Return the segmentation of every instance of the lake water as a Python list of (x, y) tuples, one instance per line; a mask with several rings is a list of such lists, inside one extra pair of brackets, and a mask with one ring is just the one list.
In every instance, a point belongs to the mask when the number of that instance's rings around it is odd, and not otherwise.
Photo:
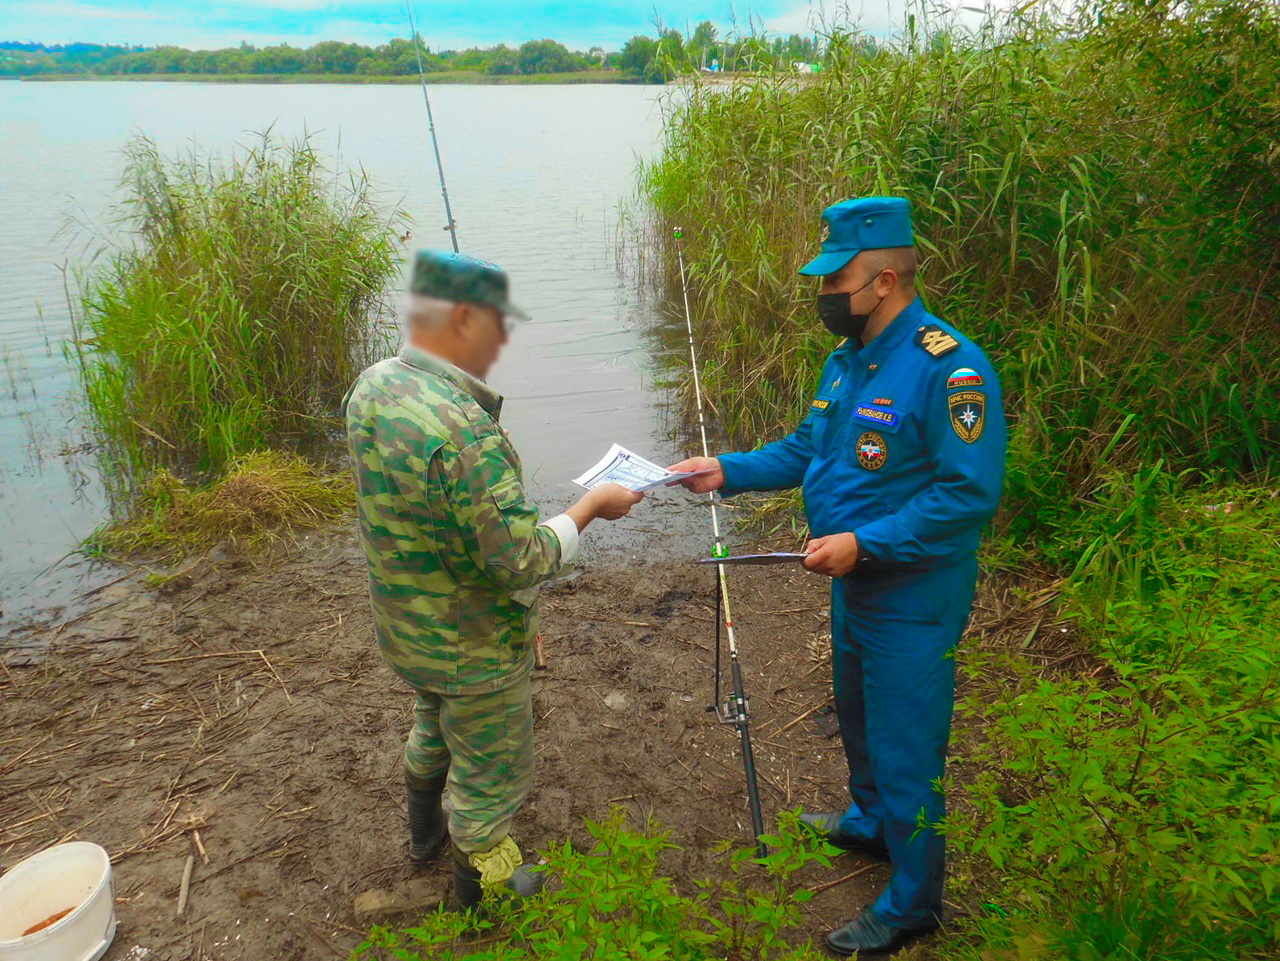
[[(74, 378), (61, 353), (70, 327), (63, 268), (84, 269), (100, 247), (122, 164), (121, 148), (135, 131), (147, 134), (169, 153), (191, 147), (227, 151), (269, 127), (288, 139), (307, 133), (337, 168), (363, 167), (390, 203), (401, 203), (415, 221), (409, 247), (449, 245), (420, 89), (403, 86), (255, 86), (153, 83), (0, 83), (0, 361), (0, 622), (27, 616), (35, 607), (63, 603), (117, 575), (66, 556), (105, 516), (91, 455), (74, 451), (84, 439)], [(620, 216), (634, 189), (637, 160), (653, 152), (661, 130), (660, 88), (629, 86), (436, 86), (430, 91), (462, 249), (503, 264), (512, 274), (514, 297), (536, 320), (518, 329), (490, 380), (507, 397), (503, 418), (525, 460), (527, 479), (547, 508), (560, 509), (575, 495), (569, 481), (615, 441), (659, 458), (673, 454), (662, 427), (662, 396), (654, 387), (646, 331), (653, 319), (617, 256)]]

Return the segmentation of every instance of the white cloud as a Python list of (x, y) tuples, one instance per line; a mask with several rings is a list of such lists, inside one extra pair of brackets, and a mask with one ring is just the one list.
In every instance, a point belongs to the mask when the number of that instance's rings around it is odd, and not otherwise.
[(800, 0), (789, 9), (762, 20), (765, 30), (772, 34), (797, 34), (821, 33), (838, 26), (853, 26), (873, 34), (882, 35), (897, 33), (905, 27), (909, 13), (913, 13), (933, 21), (952, 19), (965, 28), (977, 28), (988, 15), (1002, 13), (1012, 8), (1015, 0), (930, 0), (923, 4), (918, 0)]
[(8, 19), (17, 14), (19, 18), (46, 20), (80, 20), (150, 22), (167, 19), (164, 15), (152, 10), (105, 7), (89, 3), (18, 3), (9, 5), (7, 17), (0, 21), (0, 32), (8, 28)]
[[(326, 9), (338, 6), (345, 8), (363, 6), (389, 7), (388, 0), (343, 0), (339, 5), (333, 0), (250, 0), (234, 0), (224, 5), (234, 8), (250, 8), (260, 11), (301, 11)], [(399, 7), (403, 14), (403, 4)]]
[[(194, 5), (126, 0), (0, 0), (0, 38), (62, 43), (77, 41), (148, 45), (173, 44), (194, 48), (233, 47), (246, 40), (259, 46), (284, 42), (301, 46), (332, 39), (375, 45), (408, 33), (400, 0), (213, 0)], [(413, 0), (420, 28), (433, 48), (457, 48), (498, 43), (518, 44), (534, 36), (552, 36), (580, 50), (598, 44), (617, 49), (631, 33), (654, 31), (646, 16), (632, 25), (603, 15), (618, 4), (601, 3), (601, 20), (579, 22), (529, 1), (519, 13), (478, 19), (462, 15), (440, 16), (449, 7), (445, 0)], [(954, 12), (976, 3), (993, 2), (997, 9), (1007, 9), (1014, 0), (790, 0), (790, 4), (753, 0), (761, 7), (781, 12), (761, 16), (749, 0), (716, 0), (722, 11), (736, 10), (737, 23), (717, 22), (721, 36), (761, 29), (776, 35), (820, 33), (840, 25), (852, 25), (880, 37), (900, 34), (909, 8), (917, 11), (923, 1), (933, 10)], [(655, 0), (667, 23), (685, 31), (700, 17), (691, 17), (689, 23), (674, 15), (675, 0)], [(976, 27), (982, 16), (962, 10), (956, 17), (963, 26)]]

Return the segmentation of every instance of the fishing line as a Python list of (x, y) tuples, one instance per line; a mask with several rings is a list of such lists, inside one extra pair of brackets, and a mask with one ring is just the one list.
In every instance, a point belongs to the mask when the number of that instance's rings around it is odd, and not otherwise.
[[(759, 857), (767, 856), (767, 848), (762, 839), (764, 828), (759, 790), (749, 726), (749, 704), (745, 693), (735, 631), (731, 611), (726, 565), (716, 564), (716, 578), (715, 703), (707, 708), (708, 712), (714, 712), (720, 722), (733, 727), (739, 732), (751, 818)], [(710, 457), (705, 415), (682, 249), (682, 229), (677, 227), (673, 231), (679, 267), (691, 365), (703, 457)], [(721, 628), (722, 622), (727, 642), (733, 688), (728, 698), (721, 701)], [(708, 492), (715, 545), (714, 557), (721, 558), (728, 556), (723, 545), (714, 492)]]
[(428, 126), (434, 152), (447, 221), (445, 229), (449, 231), (454, 253), (460, 252), (456, 231), (456, 223), (453, 218), (433, 115), (421, 52), (419, 39), (412, 6), (409, 0), (405, 0), (406, 7), (417, 64), (420, 82), (428, 119)]

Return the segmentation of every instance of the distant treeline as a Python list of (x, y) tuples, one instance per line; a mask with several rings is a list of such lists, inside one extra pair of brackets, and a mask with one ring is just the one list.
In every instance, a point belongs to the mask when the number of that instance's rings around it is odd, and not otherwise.
[[(0, 42), (0, 77), (80, 74), (92, 76), (148, 75), (326, 75), (399, 76), (417, 73), (418, 65), (413, 40), (397, 38), (376, 47), (330, 40), (302, 49), (286, 44), (258, 47), (243, 42), (239, 47), (214, 50), (192, 50), (176, 46), (144, 47), (89, 44), (46, 45), (38, 43)], [(577, 52), (552, 39), (531, 40), (516, 48), (505, 45), (460, 50), (431, 50), (421, 43), (423, 69), (429, 72), (462, 71), (492, 75), (526, 75), (615, 70), (629, 78), (662, 83), (687, 70), (775, 67), (790, 61), (810, 62), (821, 56), (817, 39), (794, 35), (788, 38), (749, 37), (723, 41), (710, 21), (701, 23), (686, 40), (677, 29), (661, 30), (659, 37), (635, 36), (616, 52), (598, 46)]]

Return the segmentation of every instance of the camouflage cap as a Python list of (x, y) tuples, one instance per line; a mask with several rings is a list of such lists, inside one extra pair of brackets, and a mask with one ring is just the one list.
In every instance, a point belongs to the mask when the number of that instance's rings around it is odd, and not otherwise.
[(530, 316), (509, 300), (509, 278), (505, 271), (497, 265), (459, 253), (433, 250), (419, 250), (415, 256), (409, 292), (449, 301), (493, 306), (504, 314), (522, 320), (529, 320)]

